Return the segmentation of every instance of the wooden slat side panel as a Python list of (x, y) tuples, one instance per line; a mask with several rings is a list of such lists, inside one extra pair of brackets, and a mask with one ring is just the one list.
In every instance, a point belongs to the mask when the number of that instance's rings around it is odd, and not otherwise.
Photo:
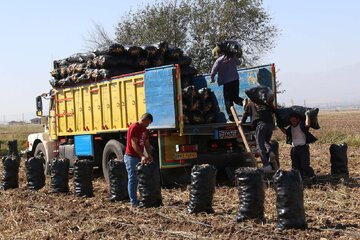
[(66, 110), (65, 114), (66, 122), (66, 132), (72, 132), (75, 130), (74, 113), (74, 100), (73, 93), (72, 89), (67, 90), (69, 91), (65, 91), (65, 102)]
[(75, 130), (76, 132), (80, 132), (84, 130), (84, 108), (83, 103), (82, 92), (80, 88), (76, 88), (78, 89), (74, 89), (74, 94), (75, 112), (75, 126), (76, 124)]
[(106, 83), (105, 83), (100, 86), (101, 97), (102, 113), (102, 126), (104, 130), (112, 129), (112, 115), (111, 98), (112, 92), (110, 88), (110, 84)]
[(92, 108), (90, 92), (90, 88), (88, 86), (83, 88), (82, 89), (83, 98), (84, 110), (84, 128), (87, 129), (93, 129), (93, 127)]
[(135, 89), (136, 93), (136, 100), (137, 118), (139, 119), (146, 111), (145, 97), (145, 93), (143, 81), (144, 81), (143, 77), (137, 77), (139, 78), (134, 78)]
[(90, 92), (92, 111), (92, 119), (93, 117), (92, 129), (89, 130), (91, 131), (98, 131), (102, 130), (102, 122), (101, 107), (101, 103), (99, 90), (99, 86), (97, 85), (93, 85), (91, 86), (90, 87)]
[(122, 78), (85, 85), (72, 88), (63, 89), (57, 92), (56, 98), (62, 100), (56, 102), (57, 113), (56, 113), (58, 136), (67, 136), (79, 134), (97, 134), (102, 132), (117, 131), (125, 131), (131, 123), (137, 121), (142, 114), (146, 111), (144, 91), (144, 74), (139, 74), (134, 76), (127, 76)]
[(128, 119), (127, 106), (126, 89), (126, 83), (125, 81), (121, 81), (120, 83), (119, 81), (120, 87), (120, 92), (121, 98), (120, 96), (121, 104), (121, 108), (122, 116), (121, 114), (122, 128), (127, 127)]
[(124, 86), (125, 91), (125, 95), (124, 93), (125, 99), (124, 98), (125, 103), (127, 116), (127, 124), (130, 124), (137, 121), (136, 104), (136, 92), (133, 90), (135, 89), (134, 86), (132, 79), (126, 79), (128, 80), (124, 81), (125, 87)]
[(120, 100), (121, 95), (120, 94), (119, 81), (115, 82), (113, 82), (110, 84), (111, 92), (111, 101), (112, 121), (112, 129), (122, 128), (122, 124), (121, 119), (122, 118), (121, 113), (121, 98)]
[(65, 103), (63, 99), (65, 98), (64, 92), (60, 91), (62, 92), (58, 92), (56, 96), (57, 112), (56, 111), (57, 124), (58, 134), (66, 133), (66, 120), (63, 114), (65, 113)]

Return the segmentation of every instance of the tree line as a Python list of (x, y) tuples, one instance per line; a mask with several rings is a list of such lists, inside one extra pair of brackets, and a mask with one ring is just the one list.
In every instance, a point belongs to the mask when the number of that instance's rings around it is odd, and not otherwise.
[(272, 19), (268, 12), (264, 9), (262, 0), (162, 0), (145, 6), (137, 10), (128, 12), (122, 15), (121, 20), (117, 24), (115, 30), (115, 39), (110, 39), (100, 24), (95, 24), (95, 28), (94, 32), (90, 34), (87, 40), (91, 47), (95, 48), (111, 42), (117, 42), (124, 45), (143, 45), (165, 41), (174, 46), (183, 49), (185, 53), (191, 57), (193, 66), (197, 68), (200, 73), (205, 73), (210, 71), (214, 60), (211, 54), (211, 50), (215, 47), (217, 42), (224, 40), (237, 40), (242, 46), (244, 60), (242, 65), (247, 66), (255, 64), (259, 61), (262, 55), (274, 48), (279, 32), (277, 26), (272, 23)]

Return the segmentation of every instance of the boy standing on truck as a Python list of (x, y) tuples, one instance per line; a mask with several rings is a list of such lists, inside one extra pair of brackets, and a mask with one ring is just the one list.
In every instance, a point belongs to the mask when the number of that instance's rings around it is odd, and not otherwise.
[[(127, 134), (127, 140), (125, 153), (124, 160), (128, 174), (128, 190), (131, 206), (138, 206), (137, 191), (138, 181), (137, 179), (136, 166), (138, 163), (145, 164), (151, 162), (152, 160), (151, 152), (152, 148), (150, 144), (148, 134), (147, 127), (152, 123), (153, 119), (152, 115), (150, 113), (146, 113), (141, 116), (140, 120), (130, 125)], [(146, 149), (148, 156), (144, 156), (144, 149)]]
[(257, 104), (248, 99), (248, 103), (244, 106), (244, 112), (241, 120), (241, 124), (245, 123), (248, 116), (250, 116), (250, 122), (251, 126), (255, 129), (255, 135), (256, 143), (261, 160), (263, 164), (263, 172), (267, 173), (277, 169), (272, 169), (271, 165), (269, 160), (275, 161), (275, 155), (272, 151), (270, 142), (275, 126), (273, 118), (273, 115), (272, 115), (276, 108), (273, 104), (269, 105), (261, 104)]
[(237, 70), (237, 65), (241, 65), (241, 61), (237, 57), (235, 52), (229, 52), (224, 55), (218, 58), (215, 62), (212, 68), (211, 73), (211, 82), (215, 82), (215, 75), (218, 74), (217, 82), (219, 86), (223, 85), (223, 94), (225, 105), (226, 111), (228, 115), (228, 122), (235, 122), (230, 109), (234, 102), (242, 107), (243, 98), (239, 97), (239, 76)]
[(286, 136), (286, 143), (292, 145), (290, 153), (292, 164), (292, 169), (300, 170), (299, 171), (302, 177), (306, 176), (310, 179), (312, 183), (316, 183), (316, 176), (313, 169), (310, 165), (310, 159), (309, 144), (314, 142), (318, 139), (309, 132), (310, 125), (309, 110), (305, 114), (305, 121), (295, 112), (291, 113), (290, 117), (290, 121), (291, 125), (287, 129), (281, 128), (281, 130)]

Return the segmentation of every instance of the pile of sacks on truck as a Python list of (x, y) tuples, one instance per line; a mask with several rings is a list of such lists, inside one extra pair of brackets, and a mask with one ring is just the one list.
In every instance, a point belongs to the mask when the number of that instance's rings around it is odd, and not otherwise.
[[(194, 76), (198, 73), (197, 69), (191, 66), (192, 60), (189, 56), (184, 55), (184, 51), (177, 47), (170, 46), (165, 41), (157, 44), (151, 44), (143, 46), (126, 46), (116, 43), (101, 47), (92, 52), (74, 54), (64, 59), (54, 61), (51, 73), (52, 78), (49, 83), (55, 88), (70, 87), (99, 81), (117, 76), (143, 71), (147, 68), (156, 67), (173, 64), (179, 64), (181, 73), (181, 85), (183, 93), (183, 111), (185, 124), (198, 124), (211, 123), (215, 122), (214, 101), (210, 89), (206, 88), (196, 89), (192, 83)], [(220, 44), (221, 52), (238, 51), (242, 51), (236, 42), (225, 42)]]
[(126, 46), (116, 43), (99, 48), (92, 52), (74, 54), (64, 59), (54, 61), (51, 73), (52, 78), (50, 81), (51, 85), (56, 88), (74, 86), (78, 84), (90, 83), (117, 76), (142, 71), (147, 68), (156, 67), (172, 64), (179, 64), (181, 67), (181, 78), (188, 79), (197, 74), (197, 70), (191, 66), (191, 58), (184, 55), (183, 50), (177, 47), (170, 46), (165, 42), (143, 46)]
[(176, 64), (180, 65), (181, 81), (181, 86), (183, 90), (184, 119), (186, 124), (190, 124), (211, 123), (215, 121), (215, 115), (213, 111), (213, 101), (210, 95), (210, 90), (206, 88), (202, 89), (196, 89), (192, 84), (192, 80), (198, 72), (197, 69), (191, 66), (192, 60), (189, 56), (184, 55), (184, 51), (177, 47), (170, 46), (165, 42), (141, 46), (126, 46), (116, 43), (99, 48), (92, 52), (74, 54), (64, 59), (54, 61), (50, 84), (55, 88), (71, 87), (83, 84), (92, 83), (118, 76), (126, 74), (134, 73), (145, 70), (147, 68), (158, 67), (166, 65)]

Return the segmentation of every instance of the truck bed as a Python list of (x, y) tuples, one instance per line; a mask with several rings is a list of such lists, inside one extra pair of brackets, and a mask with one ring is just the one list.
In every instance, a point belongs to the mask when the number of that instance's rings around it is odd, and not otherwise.
[[(182, 94), (180, 72), (180, 67), (176, 65), (169, 65), (156, 68), (147, 69), (143, 72), (118, 77), (88, 84), (60, 89), (54, 89), (55, 96), (53, 114), (50, 119), (53, 124), (57, 136), (65, 136), (85, 134), (96, 134), (108, 132), (126, 131), (130, 124), (138, 120), (143, 113), (150, 112), (155, 119), (148, 129), (159, 130), (163, 129), (176, 131), (183, 135), (210, 135), (216, 130), (235, 126), (235, 124), (227, 124), (225, 107), (222, 86), (210, 82), (210, 75), (204, 75), (198, 76), (193, 79), (193, 85), (198, 89), (205, 87), (211, 90), (215, 111), (215, 123), (195, 125), (187, 125), (183, 124)], [(240, 84), (240, 97), (246, 98), (245, 90), (255, 86), (262, 85), (268, 86), (276, 93), (275, 78), (275, 69), (273, 64), (248, 68), (238, 69)], [(235, 106), (237, 111), (240, 115), (244, 112), (242, 106)]]
[(236, 124), (234, 123), (210, 123), (212, 124), (208, 124), (188, 125), (184, 125), (183, 134), (184, 135), (209, 135), (214, 134), (215, 131), (219, 129), (224, 129), (229, 128), (234, 129), (236, 128)]

